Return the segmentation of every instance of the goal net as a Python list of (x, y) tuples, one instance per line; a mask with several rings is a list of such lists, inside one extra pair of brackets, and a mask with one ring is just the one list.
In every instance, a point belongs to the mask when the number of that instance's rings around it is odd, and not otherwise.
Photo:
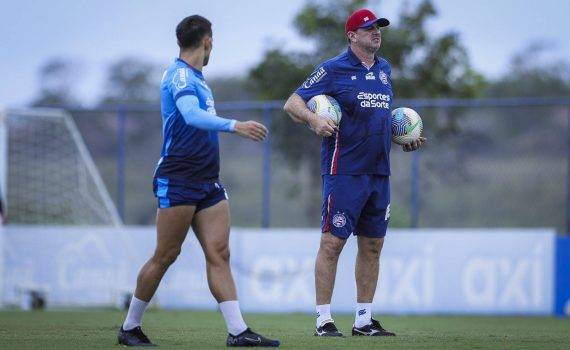
[(9, 224), (40, 225), (121, 225), (121, 220), (96, 167), (71, 116), (62, 110), (54, 109), (8, 109), (0, 112), (0, 180), (3, 214)]

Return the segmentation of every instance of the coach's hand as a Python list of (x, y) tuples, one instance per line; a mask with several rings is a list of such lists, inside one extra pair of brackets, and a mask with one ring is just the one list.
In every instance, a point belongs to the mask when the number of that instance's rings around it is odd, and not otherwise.
[(422, 147), (422, 145), (428, 140), (424, 137), (420, 137), (419, 139), (403, 145), (403, 150), (406, 152), (414, 151)]
[(234, 131), (239, 135), (245, 138), (248, 138), (255, 141), (261, 141), (265, 139), (267, 135), (268, 131), (266, 127), (260, 123), (253, 121), (240, 122), (238, 121), (235, 125)]
[(309, 127), (318, 135), (325, 137), (331, 137), (334, 133), (338, 131), (338, 127), (331, 119), (319, 116), (313, 113), (311, 118), (309, 120)]

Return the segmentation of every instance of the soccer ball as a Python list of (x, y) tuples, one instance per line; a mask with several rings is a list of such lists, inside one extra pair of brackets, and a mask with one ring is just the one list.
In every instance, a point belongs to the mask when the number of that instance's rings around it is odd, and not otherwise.
[(392, 141), (397, 144), (401, 145), (408, 144), (413, 141), (418, 140), (421, 135), (423, 128), (422, 120), (418, 113), (410, 108), (402, 107), (393, 110), (391, 114)]
[(340, 106), (337, 101), (333, 98), (327, 95), (318, 95), (311, 98), (307, 103), (307, 107), (313, 112), (322, 117), (331, 119), (338, 126), (341, 120), (342, 114)]

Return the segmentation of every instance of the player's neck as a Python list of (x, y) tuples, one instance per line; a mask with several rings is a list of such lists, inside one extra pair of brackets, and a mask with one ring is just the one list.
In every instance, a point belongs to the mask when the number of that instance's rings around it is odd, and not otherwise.
[(192, 51), (180, 51), (179, 58), (197, 70), (202, 71), (203, 68), (204, 58), (205, 53), (204, 50), (194, 50)]
[(372, 53), (356, 45), (351, 44), (350, 46), (353, 53), (359, 58), (361, 62), (368, 66), (372, 66), (374, 64), (375, 60), (375, 53)]

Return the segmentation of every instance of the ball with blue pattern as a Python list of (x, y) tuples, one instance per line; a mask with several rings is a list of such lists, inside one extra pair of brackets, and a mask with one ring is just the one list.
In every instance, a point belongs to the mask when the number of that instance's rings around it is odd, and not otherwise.
[(391, 121), (392, 141), (397, 144), (402, 145), (407, 144), (420, 138), (423, 129), (423, 124), (421, 118), (417, 112), (410, 108), (402, 107), (393, 110), (391, 116)]

